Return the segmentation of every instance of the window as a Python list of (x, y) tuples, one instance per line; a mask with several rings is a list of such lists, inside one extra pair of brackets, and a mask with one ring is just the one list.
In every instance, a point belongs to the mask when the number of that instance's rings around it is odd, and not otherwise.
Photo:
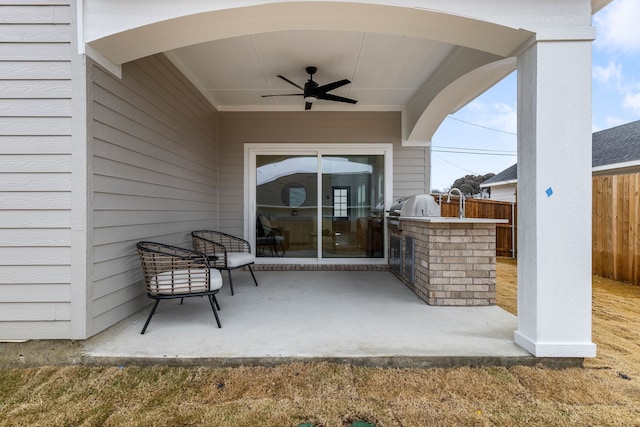
[(349, 187), (333, 187), (333, 218), (348, 218), (349, 216), (348, 208), (349, 194)]

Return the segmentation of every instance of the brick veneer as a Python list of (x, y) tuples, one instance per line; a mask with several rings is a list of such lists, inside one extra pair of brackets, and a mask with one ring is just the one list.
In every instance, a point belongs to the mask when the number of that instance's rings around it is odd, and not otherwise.
[[(404, 246), (406, 236), (415, 237), (415, 283), (409, 283), (404, 277), (400, 277), (417, 295), (430, 305), (447, 306), (471, 306), (494, 305), (496, 301), (496, 231), (494, 223), (446, 223), (402, 220), (402, 231), (391, 229), (389, 234), (399, 236)], [(406, 252), (403, 247), (402, 254)]]

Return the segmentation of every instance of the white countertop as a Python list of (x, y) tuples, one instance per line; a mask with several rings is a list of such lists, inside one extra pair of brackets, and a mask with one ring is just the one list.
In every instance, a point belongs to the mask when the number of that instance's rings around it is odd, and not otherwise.
[(506, 219), (498, 219), (476, 218), (468, 218), (446, 217), (437, 217), (433, 216), (429, 217), (420, 217), (400, 216), (399, 219), (404, 220), (437, 223), (497, 223), (502, 224), (510, 222)]

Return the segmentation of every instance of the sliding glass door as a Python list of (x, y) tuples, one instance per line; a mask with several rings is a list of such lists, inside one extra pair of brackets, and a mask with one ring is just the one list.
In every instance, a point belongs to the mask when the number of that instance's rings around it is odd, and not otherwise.
[(257, 256), (261, 258), (271, 258), (275, 261), (286, 259), (314, 259), (318, 260), (343, 258), (354, 260), (359, 259), (384, 258), (384, 209), (386, 180), (385, 173), (385, 152), (365, 153), (338, 152), (315, 150), (298, 154), (282, 154), (277, 150), (259, 149), (252, 156), (254, 168), (252, 176), (254, 187), (251, 193), (255, 198), (255, 241)]
[(323, 258), (352, 258), (383, 257), (382, 207), (384, 203), (384, 157), (380, 155), (351, 155), (337, 156), (330, 155), (321, 157), (322, 173), (322, 240), (321, 245)]
[(258, 155), (256, 159), (256, 240), (257, 256), (266, 257), (317, 258), (317, 246), (314, 240), (317, 232), (318, 212), (317, 206), (318, 170), (318, 156)]

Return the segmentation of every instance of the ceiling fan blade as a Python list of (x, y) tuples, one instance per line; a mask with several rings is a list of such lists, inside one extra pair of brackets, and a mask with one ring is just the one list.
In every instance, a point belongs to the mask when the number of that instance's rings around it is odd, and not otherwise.
[(293, 82), (285, 77), (281, 75), (277, 75), (277, 77), (278, 77), (292, 85), (304, 91), (304, 88)]
[(262, 95), (262, 97), (272, 97), (289, 96), (303, 96), (303, 94), (299, 93), (295, 94), (276, 94), (266, 95)]
[(320, 86), (315, 89), (318, 93), (325, 93), (330, 91), (348, 84), (351, 83), (348, 79), (344, 79), (338, 81)]
[(311, 102), (306, 102), (305, 105), (305, 110), (311, 110), (312, 104)]
[(334, 95), (330, 94), (318, 94), (318, 99), (327, 100), (355, 104), (359, 101), (352, 99)]

